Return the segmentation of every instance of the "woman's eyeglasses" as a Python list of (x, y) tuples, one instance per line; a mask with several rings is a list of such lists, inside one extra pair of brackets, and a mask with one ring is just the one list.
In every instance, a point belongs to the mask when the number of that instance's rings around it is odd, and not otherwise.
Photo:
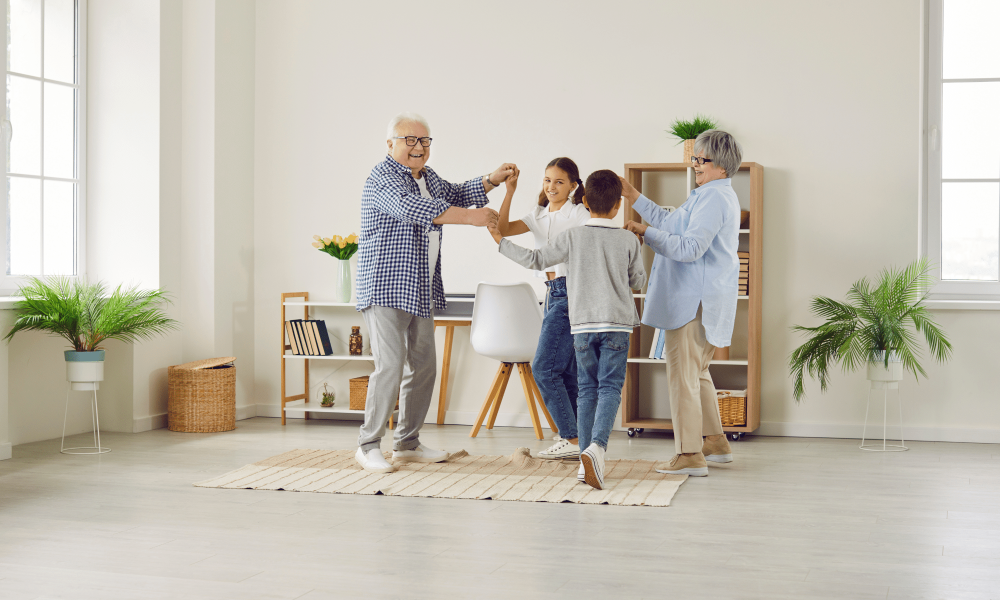
[(422, 147), (428, 147), (431, 145), (432, 139), (431, 137), (402, 136), (401, 136), (391, 138), (393, 139), (401, 139), (405, 140), (406, 145), (411, 147), (416, 145), (419, 140)]
[(692, 164), (702, 165), (707, 162), (714, 162), (710, 159), (701, 157), (692, 156), (690, 160)]

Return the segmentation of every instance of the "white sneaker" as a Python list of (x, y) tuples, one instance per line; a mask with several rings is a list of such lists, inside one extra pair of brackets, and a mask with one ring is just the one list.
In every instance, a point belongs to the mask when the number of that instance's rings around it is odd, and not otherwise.
[(355, 457), (357, 461), (365, 470), (376, 473), (389, 473), (395, 471), (395, 467), (386, 461), (380, 449), (378, 448), (373, 448), (366, 453), (359, 447), (356, 453)]
[(552, 460), (579, 460), (580, 450), (579, 446), (562, 438), (549, 448), (538, 453), (537, 458)]
[(605, 450), (598, 445), (592, 443), (581, 455), (581, 466), (584, 470), (584, 478), (585, 482), (594, 488), (599, 490), (603, 489), (605, 461), (604, 462)]
[(442, 462), (448, 459), (451, 454), (445, 451), (432, 449), (427, 447), (420, 443), (417, 447), (411, 450), (393, 452), (393, 462), (412, 462), (433, 463)]
[(586, 483), (585, 478), (585, 470), (582, 462), (581, 460), (580, 468), (579, 466), (577, 477), (579, 482)]

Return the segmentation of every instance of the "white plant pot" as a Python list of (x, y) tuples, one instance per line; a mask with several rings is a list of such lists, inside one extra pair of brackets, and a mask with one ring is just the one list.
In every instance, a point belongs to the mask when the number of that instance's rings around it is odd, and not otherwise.
[(903, 380), (903, 366), (901, 362), (890, 361), (888, 369), (884, 363), (873, 364), (869, 363), (867, 367), (867, 377), (870, 381), (897, 382)]
[(90, 352), (65, 351), (67, 374), (67, 379), (71, 384), (71, 390), (86, 391), (99, 389), (99, 384), (104, 378), (104, 350)]

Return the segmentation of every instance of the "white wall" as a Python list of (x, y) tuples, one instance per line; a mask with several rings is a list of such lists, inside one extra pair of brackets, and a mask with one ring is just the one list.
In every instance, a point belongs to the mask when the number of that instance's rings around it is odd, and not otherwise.
[[(135, 345), (109, 344), (105, 381), (99, 393), (103, 429), (132, 432), (167, 426), (167, 366), (197, 359), (231, 355), (237, 357), (237, 415), (254, 416), (253, 240), (253, 57), (255, 16), (253, 3), (227, 0), (216, 2), (181, 0), (90, 0), (89, 4), (88, 157), (88, 276), (114, 284), (131, 281), (145, 288), (162, 287), (176, 300), (167, 312), (182, 323), (182, 331)], [(13, 445), (60, 436), (62, 423), (52, 415), (61, 414), (65, 388), (61, 341), (38, 335), (22, 334), (0, 358), (9, 369), (0, 398), (0, 457), (8, 436)], [(69, 432), (89, 430), (89, 416), (71, 413)]]
[[(858, 436), (867, 384), (862, 374), (835, 376), (830, 393), (821, 396), (815, 384), (802, 404), (792, 402), (786, 359), (799, 342), (788, 327), (815, 322), (806, 310), (812, 295), (842, 296), (853, 281), (884, 266), (912, 261), (917, 247), (920, 33), (920, 3), (909, 0), (806, 3), (790, 0), (718, 1), (707, 11), (679, 1), (573, 2), (507, 2), (502, 9), (483, 3), (430, 3), (415, 11), (407, 2), (351, 3), (257, 1), (255, 202), (257, 387), (261, 413), (274, 414), (278, 398), (277, 317), (280, 292), (309, 290), (317, 300), (331, 295), (332, 263), (308, 245), (312, 234), (346, 234), (359, 228), (359, 196), (365, 177), (384, 154), (384, 125), (395, 112), (412, 109), (429, 118), (435, 140), (430, 165), (452, 182), (476, 177), (505, 161), (515, 161), (524, 171), (512, 214), (524, 214), (533, 203), (545, 163), (557, 155), (571, 155), (586, 173), (602, 167), (620, 170), (625, 162), (678, 162), (682, 150), (663, 132), (673, 118), (707, 112), (744, 144), (745, 159), (765, 166), (764, 320), (762, 433)], [(911, 436), (1000, 441), (1000, 407), (987, 396), (991, 336), (981, 335), (1000, 326), (997, 313), (938, 313), (958, 349), (950, 366), (929, 368), (931, 380), (901, 385)], [(525, 273), (498, 255), (485, 232), (450, 225), (444, 237), (445, 290), (464, 291), (478, 279), (522, 279)], [(496, 365), (470, 351), (467, 331), (457, 330), (449, 422), (468, 423), (481, 402)], [(366, 370), (359, 365), (314, 369), (314, 381), (326, 378), (344, 395), (347, 377)], [(524, 424), (526, 411), (520, 390), (510, 385), (501, 415)], [(323, 313), (341, 337), (358, 315)], [(497, 207), (504, 192), (495, 191), (492, 206)], [(656, 399), (663, 387), (644, 391)]]
[[(9, 393), (9, 353), (8, 344), (0, 342), (0, 460), (10, 459), (12, 455), (12, 446), (10, 438)], [(0, 331), (6, 333), (14, 323), (15, 315), (13, 311), (0, 309)]]

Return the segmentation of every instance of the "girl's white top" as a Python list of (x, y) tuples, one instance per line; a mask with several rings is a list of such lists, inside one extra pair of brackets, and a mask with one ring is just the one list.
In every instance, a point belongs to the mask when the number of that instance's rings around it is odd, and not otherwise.
[[(582, 204), (573, 204), (570, 198), (558, 211), (550, 212), (548, 206), (537, 206), (528, 214), (521, 218), (533, 235), (536, 249), (540, 249), (546, 246), (562, 233), (570, 229), (584, 225), (590, 218), (590, 211)], [(544, 272), (537, 272), (538, 276), (544, 277), (543, 273), (554, 272), (557, 278), (567, 276), (567, 268), (564, 262), (547, 268)]]

